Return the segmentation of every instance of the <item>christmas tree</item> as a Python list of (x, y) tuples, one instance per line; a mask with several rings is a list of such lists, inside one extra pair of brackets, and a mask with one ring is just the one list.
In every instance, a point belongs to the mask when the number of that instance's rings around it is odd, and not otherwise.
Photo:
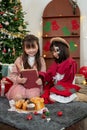
[(13, 63), (18, 56), (22, 53), (22, 40), (28, 31), (27, 32), (26, 27), (27, 23), (25, 21), (24, 23), (24, 18), (25, 12), (23, 12), (22, 6), (20, 0), (0, 0), (0, 62), (3, 63)]

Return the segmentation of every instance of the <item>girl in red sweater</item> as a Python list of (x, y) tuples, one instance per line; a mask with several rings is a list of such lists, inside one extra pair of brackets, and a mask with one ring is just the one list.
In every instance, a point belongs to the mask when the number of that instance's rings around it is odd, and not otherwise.
[[(41, 96), (45, 99), (45, 103), (49, 103), (51, 101), (49, 100), (57, 101), (63, 103), (67, 103), (77, 99), (80, 100), (79, 97), (81, 97), (81, 94), (77, 93), (78, 90), (79, 92), (80, 87), (72, 83), (74, 83), (75, 74), (77, 73), (77, 65), (75, 60), (70, 57), (70, 47), (68, 42), (62, 38), (58, 37), (54, 38), (52, 38), (50, 42), (51, 46), (50, 44), (50, 50), (54, 58), (54, 61), (46, 73), (45, 72), (41, 72), (40, 75), (42, 76), (43, 80), (44, 83), (45, 81), (44, 88), (44, 94)], [(86, 100), (87, 102), (87, 96), (83, 94), (82, 93), (83, 98), (84, 96), (86, 97), (82, 100)]]

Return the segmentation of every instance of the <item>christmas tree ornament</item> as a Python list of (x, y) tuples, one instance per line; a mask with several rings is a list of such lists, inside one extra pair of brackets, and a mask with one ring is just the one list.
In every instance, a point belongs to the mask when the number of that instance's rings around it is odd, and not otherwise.
[(18, 30), (19, 28), (19, 31), (21, 31), (23, 30), (23, 26), (19, 26)]
[(8, 52), (12, 51), (10, 50), (12, 49), (8, 48)]
[(45, 114), (47, 116), (51, 115), (50, 114), (49, 111), (46, 111)]
[(0, 41), (0, 45), (4, 42)]
[(46, 117), (45, 113), (44, 115), (43, 113), (41, 116), (42, 119), (45, 119)]
[(57, 114), (58, 116), (62, 116), (63, 114), (63, 112), (62, 111), (58, 111)]
[(6, 48), (4, 48), (3, 51), (3, 53), (6, 53)]
[(35, 110), (34, 115), (38, 115), (38, 111), (37, 113)]
[(3, 26), (4, 25), (0, 24), (0, 28), (3, 28)]
[(10, 0), (10, 3), (12, 3), (12, 0)]
[(0, 15), (3, 15), (4, 13), (5, 12), (0, 12)]
[(79, 71), (79, 73), (84, 75), (86, 80), (87, 80), (87, 66), (82, 66)]
[(6, 11), (3, 15), (3, 16), (7, 16)]
[(9, 22), (7, 21), (6, 20), (5, 25), (9, 25)]
[(18, 19), (18, 17), (16, 15), (15, 18), (12, 20), (17, 21)]
[(20, 3), (20, 0), (17, 0), (17, 3)]
[(13, 50), (12, 55), (15, 55), (15, 48), (13, 46)]
[(32, 115), (30, 114), (25, 118), (28, 120), (32, 120)]

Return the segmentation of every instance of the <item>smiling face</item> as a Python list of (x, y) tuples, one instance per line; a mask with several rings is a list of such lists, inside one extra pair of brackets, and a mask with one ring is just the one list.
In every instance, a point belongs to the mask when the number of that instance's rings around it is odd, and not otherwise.
[(35, 40), (32, 45), (33, 46), (27, 47), (29, 46), (25, 46), (24, 51), (25, 51), (27, 55), (32, 57), (36, 55), (38, 51), (38, 46)]
[(30, 35), (26, 35), (24, 38), (22, 42), (22, 46), (23, 48), (22, 47), (23, 51), (22, 57), (24, 69), (31, 68), (30, 64), (28, 63), (29, 57), (34, 57), (36, 66), (37, 66), (37, 69), (40, 70), (41, 69), (40, 54), (39, 40), (38, 37), (34, 36), (36, 35), (28, 34)]
[(23, 56), (25, 59), (25, 56), (27, 60), (27, 56), (32, 56), (39, 57), (40, 55), (39, 43), (39, 39), (37, 37), (33, 35), (27, 35), (23, 40)]

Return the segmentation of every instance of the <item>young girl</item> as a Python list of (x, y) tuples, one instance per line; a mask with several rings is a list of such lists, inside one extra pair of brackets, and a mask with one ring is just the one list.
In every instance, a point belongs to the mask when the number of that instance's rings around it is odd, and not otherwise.
[[(77, 99), (80, 100), (80, 99), (82, 100), (86, 100), (87, 102), (87, 97), (86, 95), (82, 94), (82, 95), (78, 93), (76, 93), (80, 88), (80, 87), (74, 84), (73, 83), (75, 75), (77, 71), (77, 65), (75, 60), (70, 57), (70, 50), (69, 52), (70, 47), (67, 41), (62, 38), (58, 37), (54, 38), (52, 38), (51, 41), (50, 50), (55, 60), (53, 64), (50, 67), (47, 72), (48, 73), (45, 73), (41, 72), (40, 74), (43, 78), (46, 83), (46, 85), (44, 87), (44, 94), (42, 96), (45, 100), (46, 103), (49, 103), (50, 100), (55, 101), (57, 101), (63, 103), (67, 103)], [(52, 83), (52, 79), (53, 81), (53, 86)], [(86, 97), (84, 98), (84, 95)], [(85, 99), (81, 99), (83, 98)], [(50, 87), (51, 86), (53, 87)]]
[[(21, 70), (24, 69), (36, 69), (38, 72), (41, 71), (45, 72), (46, 71), (46, 67), (44, 59), (41, 57), (40, 56), (39, 41), (37, 37), (33, 35), (27, 35), (23, 40), (22, 45), (23, 43), (23, 54), (17, 58), (14, 64), (14, 67), (12, 68), (12, 72), (8, 78), (12, 81), (13, 81), (13, 85), (12, 86), (6, 94), (6, 96), (9, 100), (14, 99), (12, 100), (17, 100), (23, 98), (30, 98), (38, 96), (40, 96), (42, 88), (36, 88), (26, 89), (24, 86), (24, 85), (27, 80), (26, 78), (21, 78), (20, 73)], [(39, 79), (35, 82), (39, 85), (42, 85), (42, 82), (40, 78), (37, 78)]]

